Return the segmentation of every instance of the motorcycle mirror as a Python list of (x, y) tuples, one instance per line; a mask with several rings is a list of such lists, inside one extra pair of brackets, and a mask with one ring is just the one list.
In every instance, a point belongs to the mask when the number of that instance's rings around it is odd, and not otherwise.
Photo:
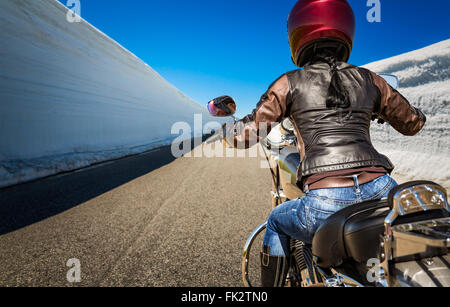
[(233, 116), (235, 113), (237, 108), (234, 99), (228, 96), (221, 96), (210, 101), (207, 105), (208, 110), (211, 115), (217, 117), (224, 117)]
[(392, 88), (397, 89), (399, 88), (399, 80), (397, 76), (388, 74), (380, 74), (380, 78), (381, 76)]

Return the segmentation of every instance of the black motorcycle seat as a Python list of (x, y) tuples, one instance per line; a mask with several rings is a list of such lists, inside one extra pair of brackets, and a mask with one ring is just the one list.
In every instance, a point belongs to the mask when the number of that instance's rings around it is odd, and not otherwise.
[(384, 233), (384, 219), (390, 210), (387, 199), (382, 200), (374, 200), (350, 206), (341, 210), (329, 217), (323, 225), (317, 230), (313, 239), (313, 255), (316, 256), (316, 261), (319, 266), (324, 268), (335, 267), (340, 265), (350, 258), (358, 258), (356, 260), (360, 262), (366, 259), (375, 258), (379, 250), (380, 235)]

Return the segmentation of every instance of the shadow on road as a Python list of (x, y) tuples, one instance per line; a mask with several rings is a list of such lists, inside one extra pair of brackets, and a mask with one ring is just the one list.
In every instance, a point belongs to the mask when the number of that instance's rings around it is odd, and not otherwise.
[[(176, 157), (172, 155), (170, 145), (141, 154), (105, 163), (93, 167), (47, 178), (33, 182), (19, 185), (4, 189), (0, 189), (0, 235), (6, 234), (63, 212), (111, 190), (157, 169), (174, 161)], [(193, 149), (194, 138), (190, 141)], [(205, 136), (202, 141), (209, 137)]]

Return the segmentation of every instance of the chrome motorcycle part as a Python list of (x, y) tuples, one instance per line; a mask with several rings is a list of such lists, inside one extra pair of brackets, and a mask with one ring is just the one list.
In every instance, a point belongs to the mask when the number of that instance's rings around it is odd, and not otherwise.
[(342, 285), (345, 287), (364, 287), (364, 285), (363, 285), (354, 279), (346, 275), (339, 272), (334, 269), (331, 269), (332, 273), (334, 274), (337, 279), (342, 281)]
[(297, 140), (293, 132), (293, 129), (292, 131), (286, 130), (283, 129), (281, 124), (277, 125), (278, 126), (273, 127), (266, 139), (266, 141), (270, 146), (271, 149), (276, 149), (280, 150), (285, 147), (294, 145), (295, 144)]
[(364, 285), (363, 285), (354, 279), (331, 268), (331, 272), (327, 274), (323, 269), (316, 265), (314, 265), (316, 272), (318, 273), (317, 276), (320, 276), (323, 281), (324, 279), (323, 285), (326, 287), (364, 287)]
[(394, 278), (395, 283), (392, 286), (409, 287), (450, 287), (450, 255), (448, 254), (443, 256), (434, 257), (430, 259), (410, 261), (396, 264), (395, 266), (396, 272)]
[(252, 233), (248, 239), (244, 247), (242, 259), (242, 274), (243, 282), (245, 287), (253, 287), (249, 276), (249, 268), (250, 254), (251, 248), (257, 236), (266, 229), (267, 225), (267, 222), (264, 222), (264, 223), (258, 226)]
[(331, 278), (325, 279), (324, 284), (325, 287), (343, 287), (344, 285), (344, 281), (342, 277), (336, 276), (335, 278)]
[(222, 96), (212, 100), (207, 104), (207, 108), (209, 112), (212, 116), (219, 117), (225, 117), (232, 116), (235, 114), (236, 110), (237, 109), (236, 104), (233, 98), (229, 96)]
[(271, 191), (271, 194), (274, 199), (279, 200), (286, 199), (286, 195), (284, 194), (283, 190), (281, 190), (277, 192), (273, 191)]
[(291, 253), (296, 264), (297, 278), (298, 283), (303, 287), (307, 287), (313, 285), (313, 282), (310, 277), (310, 273), (308, 267), (307, 259), (306, 259), (304, 250), (305, 246), (304, 242), (299, 241), (291, 238)]
[(283, 130), (290, 134), (294, 134), (294, 127), (291, 120), (288, 117), (281, 122), (281, 126), (282, 130)]
[(278, 206), (284, 199), (282, 200), (280, 196), (280, 183), (279, 170), (277, 161), (277, 157), (272, 154), (268, 154), (266, 149), (270, 149), (270, 145), (265, 141), (267, 140), (263, 140), (262, 142), (261, 140), (262, 145), (261, 148), (264, 153), (266, 159), (268, 163), (268, 166), (272, 176), (272, 208), (274, 208)]
[(392, 207), (391, 211), (384, 221), (385, 227), (385, 234), (383, 238), (384, 258), (381, 264), (380, 276), (383, 284), (390, 286), (394, 284), (395, 280), (391, 271), (391, 266), (394, 262), (396, 269), (398, 264), (395, 260), (409, 256), (419, 257), (426, 258), (424, 257), (441, 256), (436, 254), (443, 250), (448, 251), (448, 247), (450, 240), (449, 234), (450, 230), (449, 218), (444, 218), (436, 220), (428, 220), (412, 223), (393, 226), (398, 217), (434, 210), (445, 210), (450, 213), (450, 208), (448, 203), (446, 190), (442, 187), (432, 182), (411, 182), (398, 187), (389, 198)]
[(397, 225), (392, 228), (393, 236), (395, 240), (393, 243), (393, 257), (398, 258), (413, 255), (421, 254), (425, 255), (430, 248), (439, 248), (446, 251), (450, 245), (450, 218), (441, 218), (443, 219), (438, 219), (405, 224)]

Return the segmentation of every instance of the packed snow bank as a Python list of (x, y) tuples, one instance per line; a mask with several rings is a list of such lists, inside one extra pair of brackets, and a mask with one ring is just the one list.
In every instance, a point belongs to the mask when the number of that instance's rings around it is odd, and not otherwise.
[(376, 124), (372, 125), (372, 140), (377, 149), (388, 156), (396, 166), (395, 173), (407, 176), (408, 179), (415, 179), (434, 180), (450, 189), (450, 39), (422, 49), (366, 65), (365, 67), (377, 73), (387, 73), (397, 75), (400, 80), (400, 92), (409, 100), (411, 104), (421, 109), (427, 117), (427, 122), (424, 128), (418, 135), (411, 137), (403, 136), (388, 125), (381, 126)]
[(66, 18), (68, 9), (56, 0), (1, 0), (0, 5), (0, 40), (2, 44), (0, 51), (0, 187), (14, 184), (86, 166), (95, 163), (139, 152), (170, 143), (172, 139), (179, 136), (171, 133), (172, 125), (176, 122), (185, 122), (194, 128), (194, 114), (202, 114), (204, 124), (212, 119), (204, 108), (191, 100), (171, 85), (150, 67), (117, 43), (85, 21), (70, 23)]

